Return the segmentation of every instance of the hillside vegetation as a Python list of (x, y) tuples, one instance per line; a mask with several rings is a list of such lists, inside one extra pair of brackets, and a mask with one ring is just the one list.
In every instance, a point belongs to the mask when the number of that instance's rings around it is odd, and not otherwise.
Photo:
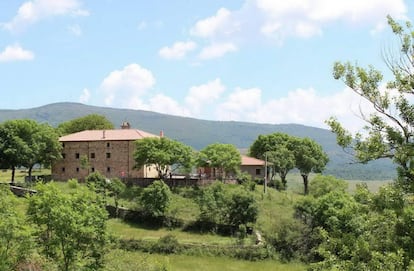
[(395, 178), (395, 168), (389, 160), (379, 160), (362, 165), (353, 162), (352, 157), (344, 152), (336, 143), (335, 137), (329, 130), (295, 124), (264, 124), (230, 121), (210, 121), (169, 115), (140, 110), (121, 109), (91, 106), (78, 103), (55, 103), (36, 108), (15, 110), (0, 110), (0, 122), (13, 119), (33, 119), (40, 122), (45, 122), (55, 126), (63, 122), (91, 114), (99, 114), (104, 116), (108, 119), (117, 127), (124, 121), (130, 122), (132, 127), (157, 134), (161, 131), (168, 137), (182, 142), (198, 150), (210, 144), (218, 142), (232, 144), (241, 149), (247, 149), (260, 134), (268, 134), (276, 132), (282, 132), (293, 136), (308, 137), (319, 143), (328, 154), (330, 160), (324, 173), (345, 179), (386, 180)]

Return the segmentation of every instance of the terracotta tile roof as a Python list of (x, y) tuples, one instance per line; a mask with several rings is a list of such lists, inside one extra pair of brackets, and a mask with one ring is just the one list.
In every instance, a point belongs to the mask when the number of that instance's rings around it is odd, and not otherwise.
[(266, 161), (255, 158), (243, 155), (241, 155), (242, 160), (241, 163), (242, 166), (265, 166), (265, 162)]
[(158, 136), (147, 132), (135, 129), (117, 129), (113, 130), (87, 130), (67, 135), (60, 137), (58, 141), (65, 142), (88, 141), (105, 141), (126, 140), (135, 140), (144, 138), (149, 137), (158, 137)]

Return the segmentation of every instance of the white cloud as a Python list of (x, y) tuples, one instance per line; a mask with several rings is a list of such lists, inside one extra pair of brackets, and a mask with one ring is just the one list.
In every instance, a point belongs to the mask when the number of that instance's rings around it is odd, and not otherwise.
[(81, 95), (80, 94), (79, 101), (81, 103), (86, 103), (90, 100), (91, 96), (89, 89), (85, 88), (84, 88)]
[(178, 102), (171, 98), (165, 95), (161, 94), (158, 94), (149, 99), (148, 111), (149, 110), (154, 111), (162, 113), (175, 115), (184, 116), (191, 116), (190, 112), (186, 107), (180, 106)]
[(2, 24), (3, 28), (13, 32), (18, 31), (23, 29), (27, 26), (35, 23), (45, 18), (57, 16), (71, 15), (76, 16), (88, 16), (89, 12), (81, 8), (81, 3), (77, 0), (31, 0), (23, 3), (19, 8), (15, 17), (8, 22)]
[(220, 98), (221, 94), (224, 92), (225, 88), (220, 79), (218, 78), (205, 84), (191, 87), (187, 96), (185, 99), (186, 104), (190, 108), (193, 115), (199, 115), (202, 110), (202, 107), (213, 103)]
[(228, 10), (224, 8), (220, 8), (215, 15), (205, 19), (200, 20), (191, 28), (190, 33), (195, 36), (206, 38), (211, 37), (217, 34), (218, 31), (222, 31), (223, 26), (227, 24), (230, 20), (231, 12)]
[(101, 91), (104, 96), (105, 105), (113, 105), (115, 104), (120, 107), (129, 105), (132, 101), (137, 100), (149, 90), (152, 88), (155, 83), (155, 79), (152, 72), (134, 63), (124, 67), (122, 70), (116, 70), (111, 72), (102, 82), (100, 88)]
[(223, 8), (219, 9), (216, 14), (196, 22), (190, 31), (191, 35), (209, 40), (218, 43), (230, 42), (236, 44), (248, 42), (257, 42), (261, 39), (270, 39), (279, 43), (283, 42), (288, 37), (308, 38), (323, 34), (323, 30), (333, 24), (338, 22), (370, 28), (372, 33), (381, 30), (386, 23), (385, 17), (389, 14), (398, 19), (407, 19), (407, 7), (403, 0), (294, 0), (286, 1), (264, 0), (246, 0), (242, 7), (233, 11)]
[(25, 61), (34, 59), (34, 54), (30, 51), (24, 49), (18, 44), (13, 44), (15, 45), (10, 45), (5, 48), (1, 53), (0, 51), (0, 62), (23, 61)]
[(164, 47), (160, 49), (159, 54), (162, 57), (166, 59), (180, 59), (184, 57), (189, 52), (194, 50), (197, 46), (195, 42), (191, 41), (186, 41), (188, 42), (175, 42), (172, 47)]
[(237, 51), (238, 49), (234, 44), (230, 43), (215, 43), (203, 48), (199, 55), (199, 58), (205, 60), (209, 59), (218, 58), (226, 54), (227, 53)]
[(292, 91), (285, 97), (263, 101), (261, 94), (261, 90), (256, 88), (248, 89), (243, 89), (237, 88), (234, 92), (230, 94), (224, 102), (218, 105), (216, 109), (216, 115), (219, 120), (229, 120), (276, 124), (287, 123), (295, 123), (328, 129), (328, 126), (323, 122), (332, 116), (336, 116), (346, 128), (354, 132), (359, 130), (366, 124), (358, 117), (362, 109), (367, 116), (374, 111), (370, 105), (351, 90), (347, 88), (339, 92), (326, 96), (318, 95), (314, 89), (299, 89)]
[(80, 36), (82, 35), (82, 31), (81, 27), (77, 24), (73, 24), (75, 25), (68, 26), (68, 30), (74, 35), (76, 36)]
[(141, 21), (138, 25), (138, 30), (142, 30), (146, 29), (148, 25), (146, 21)]

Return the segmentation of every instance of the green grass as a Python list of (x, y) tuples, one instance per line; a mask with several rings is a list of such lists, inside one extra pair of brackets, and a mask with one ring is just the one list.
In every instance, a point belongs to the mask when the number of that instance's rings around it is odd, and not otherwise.
[(221, 245), (231, 245), (235, 243), (236, 239), (231, 237), (218, 235), (209, 233), (203, 234), (188, 232), (183, 231), (180, 229), (169, 230), (165, 228), (154, 229), (149, 229), (141, 227), (138, 225), (130, 224), (126, 223), (121, 220), (117, 219), (109, 219), (107, 226), (109, 231), (111, 235), (119, 238), (128, 239), (158, 240), (161, 237), (171, 234), (175, 236), (181, 244), (198, 244)]
[(105, 269), (106, 271), (125, 270), (131, 271), (146, 270), (150, 271), (163, 270), (162, 267), (164, 267), (169, 271), (194, 271), (192, 270), (203, 271), (220, 270), (237, 271), (241, 270), (248, 271), (299, 271), (306, 270), (306, 266), (300, 263), (283, 263), (273, 260), (268, 260), (255, 262), (232, 259), (225, 257), (221, 257), (197, 256), (197, 257), (185, 255), (169, 255), (147, 254), (139, 252), (128, 252), (121, 250), (112, 250), (107, 256), (107, 265)]
[[(15, 171), (15, 182), (19, 183), (20, 182), (24, 182), (25, 175), (26, 176), (28, 176), (28, 174), (27, 170), (23, 170), (17, 169)], [(12, 171), (10, 170), (0, 170), (0, 182), (9, 182), (11, 181)], [(32, 172), (32, 176), (39, 175), (49, 175), (51, 174), (51, 170), (49, 169), (33, 169)]]

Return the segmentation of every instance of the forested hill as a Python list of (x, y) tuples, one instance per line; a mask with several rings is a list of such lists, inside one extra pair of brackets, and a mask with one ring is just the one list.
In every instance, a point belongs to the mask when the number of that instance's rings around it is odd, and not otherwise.
[(390, 160), (377, 161), (364, 165), (350, 163), (352, 157), (345, 154), (341, 148), (337, 146), (335, 137), (329, 130), (295, 124), (264, 124), (230, 121), (209, 121), (175, 116), (140, 110), (121, 109), (91, 106), (78, 103), (55, 103), (36, 108), (15, 110), (0, 110), (0, 122), (12, 119), (22, 119), (27, 118), (57, 126), (59, 123), (90, 114), (97, 114), (104, 115), (118, 128), (123, 121), (129, 121), (132, 127), (156, 134), (162, 130), (166, 136), (178, 140), (199, 150), (212, 142), (231, 143), (242, 149), (247, 149), (260, 134), (267, 134), (275, 132), (281, 132), (296, 136), (311, 138), (318, 142), (329, 155), (330, 160), (325, 173), (348, 179), (392, 179), (395, 175), (395, 170)]

